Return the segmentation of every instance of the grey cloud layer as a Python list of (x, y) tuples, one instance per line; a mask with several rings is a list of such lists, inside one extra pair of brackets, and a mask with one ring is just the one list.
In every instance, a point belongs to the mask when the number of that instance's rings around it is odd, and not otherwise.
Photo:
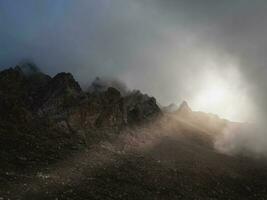
[[(174, 101), (180, 101), (184, 98), (191, 98), (201, 80), (196, 74), (200, 74), (208, 68), (203, 66), (202, 59), (209, 56), (217, 62), (225, 63), (235, 60), (240, 61), (240, 71), (250, 87), (256, 103), (267, 110), (265, 102), (266, 98), (265, 91), (267, 84), (265, 80), (266, 68), (266, 55), (267, 41), (265, 37), (267, 29), (266, 19), (267, 3), (258, 0), (254, 1), (221, 1), (203, 0), (199, 1), (187, 0), (145, 0), (125, 1), (121, 0), (63, 1), (48, 1), (42, 3), (31, 0), (12, 2), (5, 0), (0, 2), (0, 21), (2, 28), (0, 35), (0, 62), (2, 67), (11, 66), (25, 58), (34, 60), (46, 72), (53, 74), (60, 71), (71, 71), (83, 83), (90, 81), (96, 76), (108, 76), (118, 78), (125, 82), (130, 88), (139, 88), (155, 96), (164, 104)], [(218, 66), (218, 71), (224, 71), (224, 67)]]

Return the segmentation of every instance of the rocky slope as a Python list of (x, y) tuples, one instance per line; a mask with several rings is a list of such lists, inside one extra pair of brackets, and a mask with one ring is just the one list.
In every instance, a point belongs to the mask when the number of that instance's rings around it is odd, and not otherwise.
[(53, 77), (41, 73), (35, 65), (28, 64), (0, 71), (0, 199), (202, 199), (267, 199), (267, 164), (265, 160), (246, 157), (238, 155), (228, 155), (218, 152), (214, 147), (214, 141), (217, 136), (222, 134), (226, 127), (231, 126), (239, 127), (243, 125), (224, 120), (215, 115), (192, 111), (187, 103), (183, 102), (180, 107), (173, 112), (163, 112), (158, 106), (155, 98), (145, 95), (138, 91), (121, 93), (119, 88), (102, 86), (96, 90), (91, 88), (88, 92), (83, 91), (70, 73), (60, 73)]

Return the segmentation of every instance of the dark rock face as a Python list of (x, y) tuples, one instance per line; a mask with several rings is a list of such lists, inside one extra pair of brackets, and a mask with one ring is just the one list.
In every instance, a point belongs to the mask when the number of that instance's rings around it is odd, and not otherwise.
[(58, 127), (58, 122), (54, 120), (50, 117), (38, 114), (37, 110), (44, 107), (43, 94), (48, 94), (45, 92), (50, 90), (49, 86), (53, 80), (48, 76), (40, 72), (29, 73), (25, 74), (19, 66), (13, 69), (11, 68), (0, 72), (0, 95), (1, 93), (0, 104), (0, 158), (5, 168), (17, 168), (30, 167), (47, 164), (62, 157), (74, 147), (78, 148), (82, 142), (80, 137), (74, 134), (70, 135), (68, 131)]
[(45, 162), (49, 162), (74, 149), (84, 148), (88, 145), (118, 135), (123, 128), (131, 124), (136, 124), (152, 118), (160, 113), (156, 100), (140, 93), (133, 93), (124, 98), (117, 89), (110, 87), (103, 91), (95, 91), (91, 93), (83, 92), (80, 86), (70, 73), (60, 73), (52, 78), (35, 69), (34, 66), (28, 65), (8, 69), (0, 72), (0, 135), (2, 139), (0, 146), (0, 157), (2, 160), (13, 152), (15, 157), (21, 155), (27, 159), (20, 161), (12, 157), (12, 163), (8, 157), (7, 163), (16, 165), (16, 162), (25, 163), (29, 160), (39, 163), (40, 158)]
[(143, 95), (140, 91), (134, 91), (125, 97), (125, 107), (127, 115), (127, 122), (131, 124), (146, 122), (160, 115), (161, 111), (159, 107), (156, 102), (156, 99), (147, 95)]
[(85, 140), (86, 144), (96, 143), (104, 139), (107, 139), (118, 134), (126, 124), (124, 118), (124, 109), (123, 107), (124, 103), (123, 99), (120, 94), (117, 90), (113, 88), (109, 88), (107, 91), (99, 93), (98, 92), (89, 94), (87, 94), (80, 100), (79, 104), (75, 105), (72, 109), (68, 114), (66, 118), (68, 122), (70, 127), (81, 135), (83, 135)]
[(72, 75), (68, 73), (59, 73), (46, 84), (39, 92), (39, 105), (38, 109), (39, 113), (46, 114), (54, 114), (62, 112), (66, 109), (70, 108), (72, 106), (76, 103), (78, 103), (78, 98), (80, 95), (82, 91), (79, 85), (74, 79)]

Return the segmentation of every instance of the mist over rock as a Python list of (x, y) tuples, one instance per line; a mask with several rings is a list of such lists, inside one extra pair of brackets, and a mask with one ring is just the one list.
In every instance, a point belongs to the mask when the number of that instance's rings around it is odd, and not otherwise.
[(124, 97), (129, 91), (126, 85), (120, 81), (115, 79), (105, 78), (96, 77), (89, 87), (88, 87), (87, 91), (90, 92), (101, 92), (105, 91), (110, 87), (116, 88)]
[(40, 69), (38, 68), (36, 64), (28, 61), (29, 62), (24, 61), (26, 62), (21, 62), (20, 64), (15, 67), (15, 69), (20, 70), (25, 74), (25, 75), (30, 76), (34, 74), (41, 73)]
[(192, 111), (187, 102), (185, 101), (183, 101), (179, 107), (176, 112), (180, 114), (185, 115), (192, 112)]
[(211, 134), (214, 136), (223, 132), (226, 127), (231, 125), (235, 122), (232, 122), (228, 120), (222, 119), (218, 116), (214, 114), (210, 113), (207, 113), (199, 111), (194, 111), (190, 108), (189, 104), (185, 101), (183, 101), (177, 111), (173, 113), (174, 115), (179, 117), (191, 124), (204, 130), (209, 134)]
[(172, 103), (167, 106), (163, 107), (162, 106), (162, 110), (165, 112), (170, 112), (170, 113), (174, 112), (178, 110), (178, 106), (176, 104)]
[(140, 123), (144, 122), (148, 120), (151, 120), (162, 113), (154, 97), (150, 97), (147, 95), (142, 94), (140, 91), (131, 91), (125, 98), (125, 103), (127, 114), (127, 122), (131, 124), (132, 123)]
[(96, 78), (92, 83), (87, 91), (91, 94), (100, 94), (104, 92), (108, 91), (112, 89), (118, 91), (121, 96), (122, 98), (123, 96), (124, 119), (126, 124), (133, 124), (131, 125), (143, 123), (153, 119), (154, 118), (159, 114), (161, 113), (161, 110), (157, 104), (156, 100), (154, 97), (150, 97), (146, 94), (142, 94), (140, 91), (136, 90), (131, 91), (127, 89), (126, 85), (121, 82), (117, 80), (109, 79), (104, 79), (97, 77)]

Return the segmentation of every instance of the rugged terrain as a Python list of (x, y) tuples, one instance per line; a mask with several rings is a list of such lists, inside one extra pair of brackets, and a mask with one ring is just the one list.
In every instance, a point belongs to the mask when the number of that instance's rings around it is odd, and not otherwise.
[(178, 109), (160, 109), (155, 99), (138, 91), (123, 91), (119, 84), (103, 85), (97, 78), (87, 91), (83, 91), (70, 73), (60, 73), (53, 77), (44, 74), (33, 64), (27, 63), (1, 72), (0, 74), (0, 199), (267, 199), (267, 163), (263, 159), (247, 157), (243, 155), (229, 155), (221, 153), (214, 148), (214, 140), (222, 134), (227, 127), (232, 126), (239, 128), (243, 124), (226, 121), (215, 115), (192, 111), (186, 102), (182, 103)]

